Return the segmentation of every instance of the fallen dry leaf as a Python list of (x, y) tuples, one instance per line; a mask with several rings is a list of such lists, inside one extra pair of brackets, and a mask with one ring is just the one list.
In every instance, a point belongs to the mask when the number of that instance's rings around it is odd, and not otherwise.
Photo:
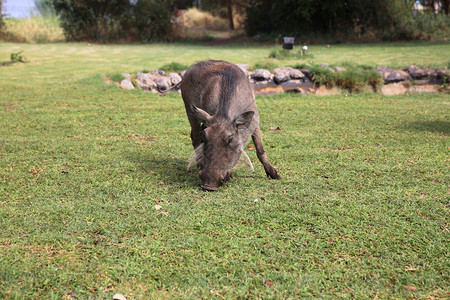
[(256, 146), (250, 145), (248, 147), (249, 150), (253, 150), (255, 147)]
[(405, 266), (404, 270), (407, 271), (417, 271), (417, 269), (413, 267), (407, 266)]
[(45, 168), (47, 167), (34, 167), (34, 166), (30, 168), (29, 171), (32, 175), (35, 175), (47, 169)]
[(156, 205), (153, 207), (157, 210), (163, 209), (162, 208), (162, 206), (160, 205)]
[(271, 287), (273, 284), (273, 282), (269, 280), (267, 281), (265, 281), (264, 285), (267, 287)]
[(280, 127), (270, 127), (270, 130), (275, 130), (273, 131), (277, 130), (281, 130)]
[(418, 288), (414, 286), (410, 285), (405, 285), (404, 288), (411, 291), (416, 291)]

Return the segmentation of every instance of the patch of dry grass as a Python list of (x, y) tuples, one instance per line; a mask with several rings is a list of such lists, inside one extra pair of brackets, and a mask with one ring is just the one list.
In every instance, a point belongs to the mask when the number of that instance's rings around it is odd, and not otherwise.
[(5, 41), (24, 43), (42, 43), (63, 41), (65, 39), (62, 28), (59, 25), (59, 21), (57, 17), (53, 16), (47, 17), (35, 16), (31, 18), (5, 18), (6, 28)]
[(183, 22), (186, 27), (190, 28), (194, 27), (199, 28), (213, 30), (228, 30), (228, 24), (227, 20), (222, 18), (211, 15), (210, 13), (199, 10), (196, 8), (192, 8), (188, 10), (182, 16)]

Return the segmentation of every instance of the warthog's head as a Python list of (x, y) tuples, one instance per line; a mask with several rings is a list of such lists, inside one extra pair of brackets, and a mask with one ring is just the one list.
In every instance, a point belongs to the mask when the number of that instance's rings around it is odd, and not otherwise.
[(197, 158), (197, 165), (201, 168), (199, 175), (202, 181), (201, 187), (206, 190), (212, 191), (216, 191), (222, 184), (230, 179), (231, 174), (230, 170), (235, 166), (243, 152), (244, 142), (241, 137), (242, 131), (248, 128), (252, 120), (254, 113), (253, 111), (248, 111), (232, 119), (227, 116), (221, 115), (216, 115), (212, 116), (200, 108), (194, 107), (194, 112), (198, 120), (202, 121), (204, 125), (200, 132), (202, 143), (196, 150)]

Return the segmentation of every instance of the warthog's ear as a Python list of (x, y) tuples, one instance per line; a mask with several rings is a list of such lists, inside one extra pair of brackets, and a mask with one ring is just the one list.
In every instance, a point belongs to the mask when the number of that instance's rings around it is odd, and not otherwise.
[(233, 122), (235, 126), (239, 129), (243, 129), (248, 128), (251, 122), (254, 115), (254, 111), (248, 111), (244, 113), (235, 118), (235, 119)]
[(202, 122), (206, 122), (210, 120), (211, 120), (212, 116), (210, 115), (205, 111), (199, 108), (194, 105), (193, 104), (192, 109), (194, 114), (196, 118)]

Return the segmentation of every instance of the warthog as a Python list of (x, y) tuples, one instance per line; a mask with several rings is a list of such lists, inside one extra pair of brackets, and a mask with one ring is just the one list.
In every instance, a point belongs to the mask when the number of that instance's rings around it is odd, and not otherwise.
[(200, 168), (199, 175), (202, 181), (201, 187), (205, 190), (215, 191), (225, 182), (229, 181), (231, 177), (231, 170), (238, 162), (242, 154), (248, 159), (243, 149), (251, 135), (259, 158), (268, 176), (273, 179), (281, 179), (275, 169), (270, 163), (264, 149), (259, 124), (259, 116), (252, 87), (246, 75), (238, 66), (224, 61), (209, 60), (197, 63), (187, 70), (181, 83), (181, 91), (191, 129), (191, 136), (192, 144), (195, 150), (197, 166)]

